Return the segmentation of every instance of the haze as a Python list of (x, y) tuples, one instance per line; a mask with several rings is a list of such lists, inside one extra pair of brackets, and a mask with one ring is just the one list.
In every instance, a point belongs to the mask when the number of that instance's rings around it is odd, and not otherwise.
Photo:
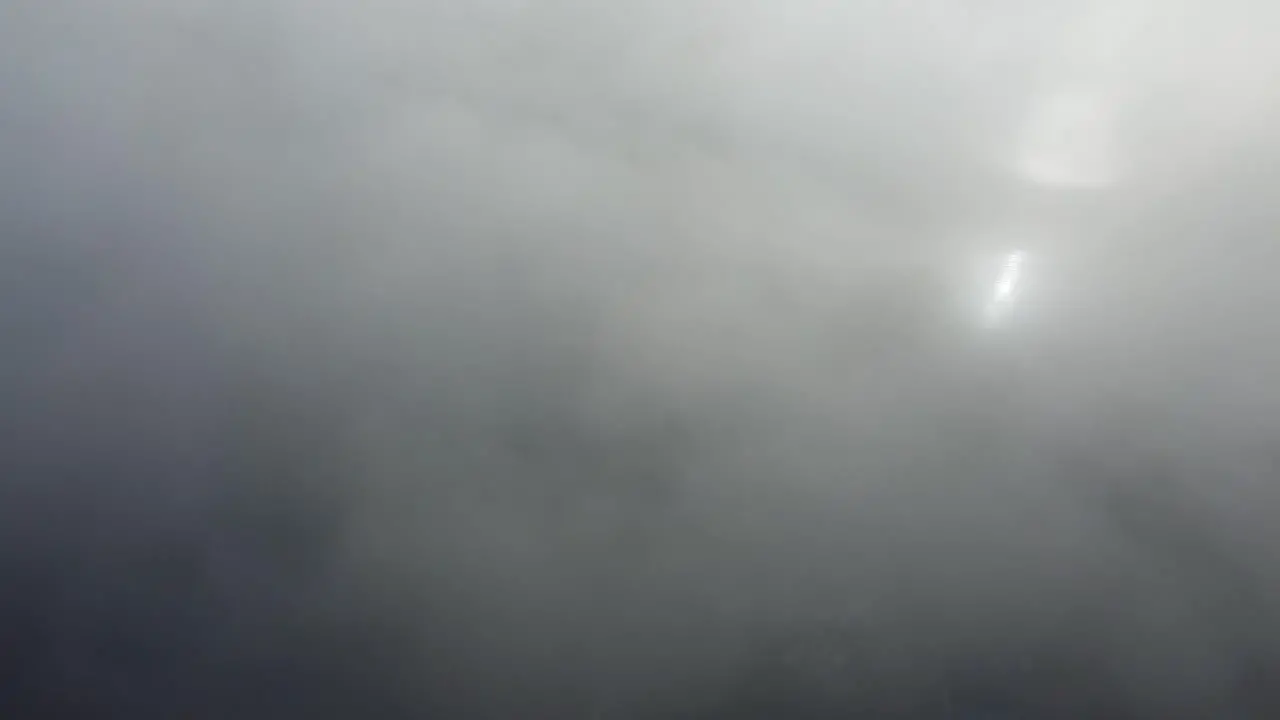
[(1261, 0), (976, 1), (370, 0), (13, 0), (0, 4), (0, 419), (0, 714), (11, 718), (529, 718), (601, 720), (664, 718), (1280, 718), (1280, 486), (1280, 323), (1275, 316), (1280, 11)]

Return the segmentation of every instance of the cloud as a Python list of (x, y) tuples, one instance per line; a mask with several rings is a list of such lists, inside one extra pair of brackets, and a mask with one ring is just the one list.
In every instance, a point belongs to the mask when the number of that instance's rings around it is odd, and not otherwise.
[[(1274, 662), (1270, 439), (1278, 416), (1267, 373), (1276, 345), (1268, 274), (1275, 55), (1265, 41), (1270, 12), (1256, 4), (1110, 4), (739, 2), (179, 2), (13, 2), (0, 13), (0, 206), (6, 347), (0, 381), (11, 416), (1, 447), (0, 555), (15, 632), (5, 664), (20, 681), (14, 715), (490, 717), (737, 716), (830, 712), (1037, 712), (1162, 717), (1260, 711), (1270, 700), (1248, 680)], [(1117, 172), (1098, 183), (1027, 183), (1015, 163), (1041, 106), (1068, 93), (1103, 99)], [(1026, 253), (1001, 333), (980, 323), (1003, 256)], [(1054, 168), (1089, 166), (1088, 141), (1054, 146)]]

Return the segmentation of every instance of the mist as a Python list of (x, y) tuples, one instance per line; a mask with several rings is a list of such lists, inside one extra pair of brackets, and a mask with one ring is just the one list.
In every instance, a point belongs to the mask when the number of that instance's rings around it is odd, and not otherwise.
[(1280, 144), (1278, 12), (1261, 0), (961, 1), (498, 0), (340, 3), (333, 0), (12, 0), (0, 6), (0, 419), (0, 711), (8, 718), (257, 718), (1269, 718), (1280, 714), (1280, 528), (1277, 286), (1273, 281)]

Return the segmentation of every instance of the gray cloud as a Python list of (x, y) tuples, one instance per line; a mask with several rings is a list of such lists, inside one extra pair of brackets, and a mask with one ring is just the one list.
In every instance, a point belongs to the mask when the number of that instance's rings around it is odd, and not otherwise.
[[(11, 2), (0, 13), (0, 128), (5, 427), (0, 449), (5, 676), (17, 678), (9, 707), (16, 716), (257, 717), (1268, 717), (1278, 701), (1264, 681), (1276, 668), (1273, 442), (1280, 413), (1270, 380), (1279, 326), (1269, 318), (1276, 54), (1268, 42), (1275, 13), (1261, 3), (761, 2), (232, 2)], [(1027, 257), (1016, 299), (997, 328), (980, 319), (1004, 253)], [(1092, 125), (1081, 135), (1054, 127), (1062, 98)], [(1105, 144), (1107, 173), (1078, 169)]]

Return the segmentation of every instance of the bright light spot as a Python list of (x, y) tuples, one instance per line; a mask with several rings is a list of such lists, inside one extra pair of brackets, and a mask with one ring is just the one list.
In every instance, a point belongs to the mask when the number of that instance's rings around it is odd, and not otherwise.
[(1009, 308), (1016, 297), (1021, 279), (1024, 256), (1021, 251), (1015, 251), (1008, 254), (1002, 262), (986, 311), (986, 318), (989, 325), (998, 324), (1008, 312)]
[(1017, 287), (1020, 276), (1023, 256), (1021, 252), (1013, 252), (1006, 258), (995, 288), (995, 299), (1001, 301), (1010, 299)]

